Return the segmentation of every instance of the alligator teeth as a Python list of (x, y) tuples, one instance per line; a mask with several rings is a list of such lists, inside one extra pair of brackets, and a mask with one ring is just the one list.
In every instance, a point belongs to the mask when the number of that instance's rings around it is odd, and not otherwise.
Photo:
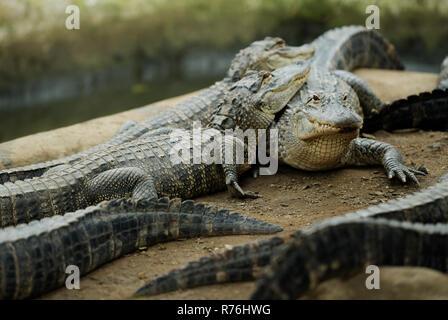
[(329, 124), (322, 123), (316, 122), (314, 122), (314, 126), (320, 129), (332, 129), (337, 130), (340, 129), (336, 127)]
[(320, 122), (314, 119), (310, 120), (310, 121), (316, 128), (323, 129), (340, 129), (333, 125), (326, 123)]

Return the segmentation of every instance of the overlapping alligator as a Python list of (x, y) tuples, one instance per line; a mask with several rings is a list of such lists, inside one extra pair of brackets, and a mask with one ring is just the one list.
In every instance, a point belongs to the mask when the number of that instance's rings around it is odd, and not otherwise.
[[(390, 179), (395, 177), (404, 182), (418, 182), (415, 175), (425, 173), (405, 167), (400, 154), (393, 146), (373, 140), (357, 138), (365, 115), (367, 120), (383, 111), (385, 104), (379, 100), (365, 82), (348, 72), (356, 67), (371, 67), (397, 69), (403, 68), (392, 46), (377, 33), (360, 27), (345, 27), (327, 32), (312, 43), (301, 47), (287, 47), (282, 40), (270, 38), (255, 43), (239, 53), (233, 62), (227, 78), (175, 108), (141, 124), (132, 123), (125, 126), (108, 143), (65, 159), (1, 172), (0, 199), (1, 225), (8, 226), (79, 209), (109, 199), (132, 196), (134, 207), (163, 196), (188, 198), (220, 190), (227, 185), (234, 195), (253, 196), (251, 192), (243, 191), (238, 184), (238, 176), (248, 166), (194, 165), (174, 165), (169, 161), (170, 139), (170, 127), (191, 128), (191, 120), (199, 119), (220, 130), (228, 128), (245, 128), (255, 124), (259, 128), (279, 129), (279, 159), (284, 163), (304, 170), (323, 170), (350, 165), (383, 164)], [(26, 297), (37, 292), (28, 284), (19, 281), (33, 281), (33, 276), (18, 277), (19, 263), (28, 256), (24, 253), (22, 258), (13, 261), (18, 255), (9, 255), (2, 270), (5, 297)], [(37, 230), (38, 239), (68, 230), (48, 228), (41, 224), (32, 222), (26, 227), (9, 228), (4, 240), (5, 255), (13, 249), (20, 228), (32, 235)], [(123, 244), (135, 249), (135, 243), (125, 238)], [(88, 266), (96, 266), (109, 260), (112, 256), (105, 256), (101, 263)], [(5, 280), (14, 275), (15, 286)], [(102, 223), (95, 221), (90, 227), (94, 228)], [(53, 220), (57, 227), (60, 217)], [(253, 68), (260, 72), (247, 72)], [(252, 117), (257, 111), (259, 116)]]
[[(107, 200), (130, 196), (134, 202), (167, 196), (187, 199), (222, 190), (228, 185), (236, 190), (241, 190), (236, 181), (238, 174), (250, 168), (247, 164), (235, 166), (233, 171), (215, 163), (197, 163), (193, 161), (174, 163), (172, 151), (175, 145), (183, 144), (187, 153), (193, 155), (196, 142), (193, 136), (186, 141), (174, 141), (170, 134), (171, 128), (161, 128), (156, 135), (90, 154), (83, 159), (57, 170), (52, 169), (41, 177), (0, 184), (0, 227), (28, 222), (32, 220), (73, 211)], [(264, 81), (265, 72), (254, 72), (235, 83), (223, 101), (222, 108), (233, 104), (242, 109), (255, 107), (266, 110), (263, 114), (268, 116), (268, 108), (282, 109), (305, 81), (304, 75), (310, 71), (306, 65), (291, 64), (271, 72), (269, 82)], [(203, 131), (203, 150), (212, 143), (213, 132), (211, 127), (209, 132)], [(211, 138), (204, 138), (207, 134)], [(247, 196), (244, 192), (240, 196)]]
[[(384, 105), (375, 95), (366, 83), (349, 72), (335, 69), (342, 68), (349, 69), (366, 66), (390, 68), (402, 68), (393, 47), (377, 33), (361, 27), (347, 27), (327, 32), (305, 48), (311, 47), (316, 53), (310, 59), (311, 71), (303, 64), (289, 64), (277, 69), (267, 76), (265, 72), (251, 73), (231, 86), (214, 108), (212, 126), (224, 129), (222, 117), (234, 128), (246, 128), (254, 125), (261, 128), (279, 129), (279, 160), (293, 167), (306, 170), (324, 170), (351, 165), (382, 164), (385, 168), (388, 177), (418, 183), (415, 174), (425, 174), (405, 166), (399, 152), (391, 145), (373, 140), (358, 138), (363, 113), (370, 114), (378, 112)], [(170, 154), (173, 145), (168, 127), (163, 127), (133, 141), (90, 153), (78, 161), (49, 169), (43, 176), (3, 183), (0, 187), (1, 226), (16, 224), (47, 216), (77, 210), (104, 200), (131, 195), (135, 201), (166, 196), (188, 198), (220, 190), (227, 185), (233, 194), (244, 197), (253, 195), (240, 189), (237, 175), (247, 169), (247, 165), (181, 164), (173, 165)], [(245, 65), (260, 65), (253, 52), (274, 53), (267, 55), (272, 58), (277, 56), (284, 43), (271, 39), (250, 46), (237, 56), (229, 73), (233, 79), (246, 72)], [(289, 59), (274, 59), (275, 63), (262, 63), (271, 69)], [(221, 118), (222, 123), (217, 126), (215, 122)], [(294, 54), (292, 60), (296, 60), (298, 54)], [(187, 113), (188, 105), (182, 108)], [(362, 48), (369, 48), (369, 54)], [(299, 50), (287, 49), (287, 52)]]

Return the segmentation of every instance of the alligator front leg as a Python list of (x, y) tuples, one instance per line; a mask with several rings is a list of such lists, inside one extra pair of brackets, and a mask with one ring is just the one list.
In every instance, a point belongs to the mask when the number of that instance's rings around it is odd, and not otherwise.
[(226, 179), (226, 185), (228, 190), (233, 197), (244, 198), (251, 198), (255, 199), (260, 197), (260, 195), (251, 191), (247, 190), (245, 191), (239, 186), (238, 181), (238, 168), (236, 164), (224, 164), (223, 167), (224, 172)]
[[(277, 69), (271, 73), (267, 72), (248, 71), (243, 79), (234, 84), (224, 98), (216, 113), (213, 116), (208, 126), (211, 130), (232, 135), (230, 139), (236, 143), (245, 146), (245, 151), (248, 151), (243, 141), (239, 141), (238, 132), (244, 135), (243, 131), (253, 130), (254, 136), (257, 129), (267, 129), (271, 124), (275, 118), (276, 113), (282, 110), (303, 85), (306, 81), (310, 68), (308, 64), (293, 64)], [(223, 160), (232, 157), (233, 161), (222, 165), (226, 179), (226, 184), (229, 191), (233, 196), (245, 198), (249, 197), (254, 198), (258, 197), (255, 193), (242, 190), (238, 183), (238, 174), (241, 168), (236, 162), (235, 153), (230, 157), (224, 143), (222, 147)], [(246, 153), (250, 159), (251, 155)]]
[(352, 141), (345, 159), (344, 158), (341, 165), (368, 165), (383, 164), (389, 179), (397, 178), (404, 183), (410, 180), (418, 185), (419, 183), (415, 175), (426, 175), (426, 173), (421, 171), (415, 170), (406, 166), (400, 153), (395, 147), (389, 144), (371, 139), (357, 138)]
[(350, 72), (341, 70), (337, 70), (332, 72), (338, 77), (350, 85), (357, 95), (361, 104), (363, 111), (366, 117), (370, 117), (372, 115), (377, 114), (383, 109), (385, 105), (377, 96), (367, 83), (367, 82)]
[(131, 196), (133, 202), (137, 203), (142, 200), (154, 199), (158, 198), (157, 192), (153, 180), (143, 169), (137, 168), (126, 167), (122, 168), (108, 170), (97, 175), (88, 181), (83, 191), (83, 196), (85, 196), (89, 204), (95, 204), (101, 201)]

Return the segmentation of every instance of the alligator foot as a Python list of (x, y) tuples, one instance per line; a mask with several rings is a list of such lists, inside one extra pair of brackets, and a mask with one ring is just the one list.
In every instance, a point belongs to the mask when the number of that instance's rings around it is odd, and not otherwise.
[(409, 168), (403, 164), (397, 161), (390, 161), (390, 162), (386, 164), (385, 168), (389, 179), (398, 178), (401, 182), (406, 183), (408, 179), (418, 185), (419, 185), (419, 182), (415, 175), (425, 175), (427, 174), (423, 171), (415, 170), (416, 169)]
[(228, 190), (233, 197), (242, 198), (248, 198), (255, 199), (261, 197), (259, 194), (248, 190), (244, 191), (239, 185), (238, 182), (230, 177), (227, 177), (226, 181), (226, 185)]

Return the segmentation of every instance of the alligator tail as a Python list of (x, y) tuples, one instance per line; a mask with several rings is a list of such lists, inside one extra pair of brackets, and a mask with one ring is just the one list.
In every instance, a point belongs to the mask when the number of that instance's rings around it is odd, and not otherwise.
[(33, 220), (51, 216), (63, 214), (67, 212), (73, 211), (80, 207), (86, 207), (88, 203), (84, 203), (77, 196), (77, 183), (76, 179), (72, 180), (63, 179), (60, 177), (42, 178), (27, 180), (19, 180), (13, 183), (9, 182), (0, 185), (0, 227), (5, 227), (18, 224), (31, 222)]
[(330, 70), (345, 70), (350, 71), (355, 69), (364, 67), (371, 68), (392, 69), (403, 70), (404, 68), (393, 45), (374, 30), (369, 30), (362, 26), (344, 26), (346, 27), (337, 28), (327, 31), (313, 42), (317, 52), (321, 52), (317, 57), (317, 64), (326, 67)]
[(424, 92), (417, 95), (412, 95), (404, 99), (397, 100), (388, 105), (379, 114), (364, 120), (363, 132), (373, 132), (380, 129), (389, 130), (395, 130), (409, 128), (417, 128), (427, 130), (439, 130), (444, 131), (448, 129), (448, 90), (435, 89), (431, 92)]
[(127, 200), (114, 200), (61, 216), (56, 216), (27, 224), (0, 230), (0, 299), (21, 299), (36, 296), (63, 285), (67, 276), (66, 269), (69, 265), (79, 267), (79, 273), (83, 275), (114, 259), (134, 251), (141, 247), (187, 237), (225, 235), (251, 233), (267, 233), (279, 231), (280, 227), (256, 220), (249, 219), (237, 213), (229, 213), (200, 204), (187, 203), (186, 208), (191, 208), (195, 211), (202, 211), (202, 215), (182, 211), (182, 203), (163, 200), (159, 201), (140, 202), (137, 207)]
[(57, 163), (52, 161), (47, 161), (49, 162), (44, 162), (24, 167), (20, 167), (1, 170), (0, 173), (0, 184), (3, 184), (7, 182), (14, 182), (18, 180), (32, 179), (32, 178), (40, 176), (44, 174), (46, 170), (55, 166), (58, 165)]
[(198, 261), (191, 262), (184, 268), (172, 271), (167, 274), (157, 278), (138, 289), (134, 294), (135, 297), (150, 296), (182, 289), (187, 289), (202, 286), (214, 284), (230, 282), (249, 281), (257, 278), (263, 267), (267, 265), (273, 252), (276, 248), (284, 243), (286, 238), (278, 237), (268, 239), (235, 247), (210, 257), (206, 257), (202, 258)]
[(258, 282), (256, 289), (251, 296), (252, 299), (296, 299), (309, 290), (315, 288), (318, 283), (335, 277), (349, 275), (369, 265), (408, 266), (415, 266), (432, 268), (443, 272), (447, 272), (448, 262), (447, 258), (448, 248), (448, 224), (428, 225), (382, 219), (365, 219), (347, 220), (338, 222), (334, 218), (329, 222), (320, 224), (304, 233), (300, 238), (282, 248), (272, 260), (270, 266), (264, 275)]

